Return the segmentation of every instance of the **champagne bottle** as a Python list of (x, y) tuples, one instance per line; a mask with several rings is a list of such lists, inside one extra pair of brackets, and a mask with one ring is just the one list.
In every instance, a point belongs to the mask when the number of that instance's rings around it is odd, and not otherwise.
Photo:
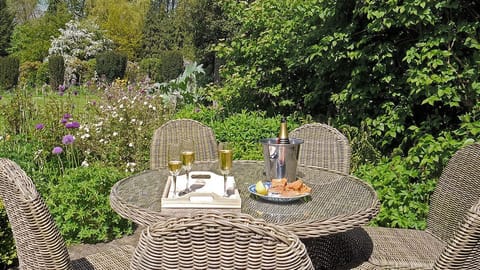
[(290, 143), (288, 136), (288, 132), (287, 125), (285, 117), (282, 117), (280, 127), (279, 135), (277, 141), (278, 144), (277, 149), (278, 156), (276, 162), (277, 162), (276, 167), (277, 172), (276, 173), (276, 177), (279, 178), (285, 178), (286, 176), (286, 147), (285, 145)]
[(278, 139), (278, 144), (289, 144), (290, 142), (288, 136), (288, 132), (287, 125), (285, 117), (282, 117), (281, 121), (279, 134)]

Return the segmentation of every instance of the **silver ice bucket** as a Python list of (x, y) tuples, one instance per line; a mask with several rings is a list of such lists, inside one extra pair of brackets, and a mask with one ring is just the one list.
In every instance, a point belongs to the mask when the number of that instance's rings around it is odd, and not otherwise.
[(265, 139), (260, 140), (263, 146), (263, 153), (265, 164), (265, 169), (268, 182), (272, 179), (286, 178), (288, 182), (292, 182), (296, 180), (296, 174), (298, 158), (300, 147), (303, 142), (301, 139), (289, 138), (290, 144), (277, 144), (277, 138), (269, 138)]

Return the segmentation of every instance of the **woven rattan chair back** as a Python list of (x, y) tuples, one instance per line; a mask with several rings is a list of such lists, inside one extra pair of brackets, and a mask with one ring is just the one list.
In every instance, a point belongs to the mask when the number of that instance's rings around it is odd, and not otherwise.
[(453, 236), (453, 233), (462, 220), (465, 214), (480, 198), (480, 144), (476, 143), (467, 146), (457, 151), (448, 162), (441, 175), (431, 199), (429, 213), (427, 220), (427, 230), (441, 239), (446, 242)]
[(217, 160), (217, 144), (214, 132), (211, 128), (197, 121), (189, 119), (177, 119), (175, 120), (171, 120), (164, 124), (155, 131), (154, 134), (151, 145), (150, 158), (150, 168), (153, 169), (167, 168), (167, 145), (174, 142), (181, 142), (182, 139), (189, 138), (193, 138), (195, 145), (195, 162), (212, 161)]
[(297, 269), (313, 269), (310, 259), (302, 242), (293, 234), (277, 226), (244, 214), (212, 213), (193, 214), (189, 217), (172, 218), (165, 222), (157, 223), (146, 228), (142, 233), (131, 263), (131, 269), (270, 269), (284, 270)]
[(46, 205), (40, 195), (37, 191), (32, 181), (16, 163), (7, 159), (0, 158), (0, 196), (3, 201), (11, 226), (16, 245), (20, 269), (25, 270), (60, 269), (72, 269), (67, 249), (64, 241)]
[(322, 123), (312, 123), (303, 125), (291, 131), (288, 137), (301, 139), (305, 141), (300, 148), (299, 158), (298, 163), (302, 165), (321, 167), (349, 174), (350, 170), (351, 154), (351, 148), (348, 140), (345, 135), (333, 127)]
[(454, 237), (450, 240), (440, 256), (435, 262), (434, 269), (480, 269), (480, 199), (466, 213), (461, 224), (454, 233)]

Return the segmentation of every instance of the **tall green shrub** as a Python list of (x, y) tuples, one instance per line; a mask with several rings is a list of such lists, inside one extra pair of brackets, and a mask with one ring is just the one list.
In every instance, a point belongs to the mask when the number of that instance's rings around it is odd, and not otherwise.
[(19, 68), (19, 64), (20, 64), (18, 59), (14, 57), (3, 57), (1, 58), (0, 59), (0, 88), (6, 89), (10, 89), (16, 86), (17, 85), (20, 71)]
[(160, 55), (162, 63), (160, 73), (163, 78), (164, 81), (170, 80), (176, 78), (182, 73), (183, 67), (183, 58), (182, 54), (178, 51), (165, 51)]
[(173, 79), (177, 78), (182, 72), (183, 68), (183, 58), (182, 54), (178, 51), (163, 51), (158, 58), (146, 58), (141, 61), (140, 64), (141, 71), (146, 74), (152, 79), (156, 82), (166, 82)]
[(111, 82), (116, 79), (121, 79), (124, 77), (127, 63), (127, 56), (123, 54), (112, 51), (101, 53), (96, 56), (96, 71), (99, 76), (105, 76), (108, 81)]
[(64, 84), (65, 66), (65, 62), (63, 56), (57, 55), (53, 55), (51, 56), (50, 56), (48, 61), (49, 65), (50, 85), (53, 91), (57, 91), (60, 85)]
[(14, 18), (13, 14), (11, 14), (7, 8), (6, 1), (7, 0), (0, 0), (0, 57), (8, 55), (7, 54), (7, 49), (10, 45), (10, 41), (11, 37), (14, 27)]

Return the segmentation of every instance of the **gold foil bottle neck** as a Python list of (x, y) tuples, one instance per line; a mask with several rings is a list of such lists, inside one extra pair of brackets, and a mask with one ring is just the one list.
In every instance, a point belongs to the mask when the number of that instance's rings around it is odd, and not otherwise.
[(278, 139), (278, 143), (281, 144), (289, 144), (288, 132), (287, 125), (285, 117), (284, 116), (281, 120), (280, 129)]

